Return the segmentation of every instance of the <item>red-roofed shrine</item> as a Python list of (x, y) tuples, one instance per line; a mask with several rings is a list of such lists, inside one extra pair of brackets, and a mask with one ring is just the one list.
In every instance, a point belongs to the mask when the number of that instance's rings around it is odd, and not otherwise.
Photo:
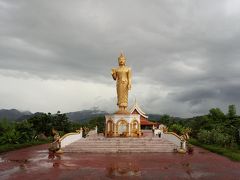
[(140, 121), (141, 129), (152, 129), (153, 126), (155, 126), (156, 128), (157, 124), (157, 123), (152, 122), (148, 120), (148, 116), (145, 113), (139, 106), (136, 100), (135, 101), (135, 102), (133, 106), (130, 111), (131, 114), (136, 114), (140, 115)]

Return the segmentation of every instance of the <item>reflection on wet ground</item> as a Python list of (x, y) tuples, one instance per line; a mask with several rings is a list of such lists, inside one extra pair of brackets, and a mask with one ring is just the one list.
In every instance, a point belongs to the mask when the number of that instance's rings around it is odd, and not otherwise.
[(92, 179), (110, 179), (114, 178), (121, 179), (131, 178), (136, 179), (198, 179), (235, 179), (240, 176), (240, 163), (231, 161), (226, 158), (196, 147), (193, 154), (159, 153), (127, 153), (105, 154), (75, 153), (56, 154), (47, 152), (47, 145), (40, 145), (42, 146), (33, 147), (15, 151), (0, 155), (0, 179), (79, 179), (83, 178)]
[(139, 166), (138, 168), (137, 164), (130, 162), (125, 162), (117, 163), (119, 162), (115, 162), (109, 165), (111, 166), (107, 167), (106, 166), (106, 170), (107, 176), (111, 177), (118, 176), (122, 177), (127, 176), (125, 177), (137, 176), (141, 176), (141, 172)]

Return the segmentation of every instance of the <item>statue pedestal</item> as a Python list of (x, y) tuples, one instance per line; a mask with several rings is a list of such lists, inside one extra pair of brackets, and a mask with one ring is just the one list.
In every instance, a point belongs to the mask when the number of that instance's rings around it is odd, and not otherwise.
[(113, 114), (111, 115), (106, 115), (105, 118), (105, 136), (108, 137), (137, 137), (141, 136), (140, 116), (141, 115), (135, 114)]

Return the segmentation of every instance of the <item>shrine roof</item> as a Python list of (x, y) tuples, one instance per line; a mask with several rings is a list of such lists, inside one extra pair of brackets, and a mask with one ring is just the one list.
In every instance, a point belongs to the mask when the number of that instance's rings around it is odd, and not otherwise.
[(156, 125), (157, 123), (152, 122), (145, 119), (141, 119), (140, 122), (141, 125)]
[(146, 112), (142, 111), (138, 104), (136, 100), (135, 101), (135, 102), (133, 106), (130, 110), (131, 115), (134, 111), (135, 110), (142, 116), (146, 118), (148, 118), (148, 116), (144, 113)]

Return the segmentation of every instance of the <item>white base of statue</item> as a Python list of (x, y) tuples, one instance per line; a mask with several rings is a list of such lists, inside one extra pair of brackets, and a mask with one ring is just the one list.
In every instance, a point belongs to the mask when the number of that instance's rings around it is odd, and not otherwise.
[(108, 137), (137, 137), (141, 136), (140, 116), (141, 115), (135, 114), (112, 114), (110, 115), (106, 115), (105, 118), (105, 136)]

